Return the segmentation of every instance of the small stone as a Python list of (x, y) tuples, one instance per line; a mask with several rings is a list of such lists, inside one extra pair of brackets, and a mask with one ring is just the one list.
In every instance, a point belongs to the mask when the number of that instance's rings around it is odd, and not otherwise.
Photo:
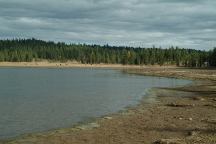
[(174, 124), (170, 124), (170, 127), (174, 128), (178, 127)]
[(189, 131), (188, 134), (189, 136), (193, 136), (197, 135), (197, 132), (193, 131)]
[(194, 119), (190, 118), (189, 117), (189, 121), (192, 121)]
[(81, 125), (77, 127), (77, 129), (84, 130), (86, 130), (100, 127), (100, 125), (96, 123), (89, 123), (87, 124)]
[(193, 99), (195, 100), (204, 101), (205, 99), (201, 97), (194, 97)]
[(179, 116), (179, 120), (182, 120), (184, 118), (180, 117)]
[(104, 117), (104, 119), (110, 120), (114, 118), (110, 117), (106, 116), (108, 117)]

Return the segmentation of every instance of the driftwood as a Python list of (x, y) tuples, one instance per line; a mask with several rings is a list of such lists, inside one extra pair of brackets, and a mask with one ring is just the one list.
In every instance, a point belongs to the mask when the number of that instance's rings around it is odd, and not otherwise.
[(194, 107), (196, 105), (194, 104), (182, 104), (170, 103), (171, 104), (167, 104), (167, 106), (174, 107)]

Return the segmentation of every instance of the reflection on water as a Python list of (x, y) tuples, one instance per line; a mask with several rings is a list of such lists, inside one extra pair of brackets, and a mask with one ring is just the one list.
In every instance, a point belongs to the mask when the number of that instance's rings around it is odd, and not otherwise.
[(76, 68), (71, 69), (63, 68), (65, 69), (31, 68), (0, 68), (0, 138), (13, 137), (24, 133), (44, 131), (52, 129), (67, 127), (71, 126), (76, 123), (82, 121), (92, 118), (116, 112), (123, 109), (128, 106), (136, 105), (145, 94), (147, 89), (154, 87), (167, 87), (179, 85), (184, 85), (189, 83), (191, 81), (174, 79), (153, 77), (141, 76), (124, 74), (119, 71), (103, 69), (98, 69)]

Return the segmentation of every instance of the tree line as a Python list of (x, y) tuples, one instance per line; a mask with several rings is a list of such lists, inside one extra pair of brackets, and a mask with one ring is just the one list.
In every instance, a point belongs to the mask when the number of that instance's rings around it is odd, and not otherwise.
[(102, 46), (98, 45), (76, 44), (57, 43), (50, 41), (45, 41), (34, 39), (15, 39), (13, 40), (0, 40), (0, 61), (15, 62), (27, 62), (43, 60), (62, 61), (76, 61), (85, 64), (97, 64), (101, 63), (112, 64), (120, 64), (143, 65), (156, 65), (154, 64), (163, 65), (172, 65), (192, 67), (212, 66), (216, 66), (216, 48), (211, 51), (204, 51), (191, 49), (187, 49), (175, 47), (171, 47), (166, 49), (158, 48), (154, 47), (150, 48), (138, 48), (118, 46), (112, 46), (106, 45)]

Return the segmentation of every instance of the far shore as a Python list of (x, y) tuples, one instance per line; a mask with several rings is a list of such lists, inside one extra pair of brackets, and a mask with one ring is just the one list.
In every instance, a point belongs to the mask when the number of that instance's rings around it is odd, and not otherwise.
[(92, 68), (107, 68), (122, 69), (126, 68), (126, 69), (130, 68), (134, 69), (141, 68), (151, 68), (149, 67), (158, 68), (162, 67), (165, 68), (176, 68), (176, 66), (170, 65), (163, 66), (155, 65), (131, 65), (113, 64), (84, 64), (76, 62), (57, 62), (43, 61), (40, 61), (36, 62), (0, 62), (0, 67), (46, 67), (63, 68), (78, 67), (83, 68), (81, 67)]

